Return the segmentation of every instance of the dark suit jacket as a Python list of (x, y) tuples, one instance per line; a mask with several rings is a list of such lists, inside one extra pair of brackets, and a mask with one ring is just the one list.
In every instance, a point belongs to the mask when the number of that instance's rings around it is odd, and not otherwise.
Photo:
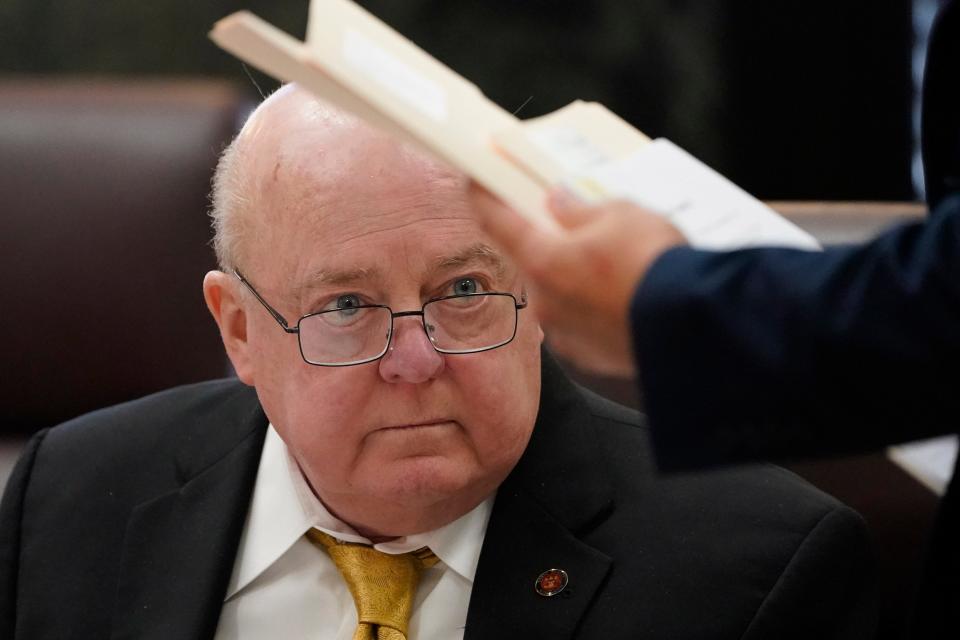
[[(960, 3), (946, 2), (932, 33), (925, 83), (923, 133), (926, 182), (931, 213), (928, 222), (893, 229), (870, 244), (811, 253), (782, 249), (756, 249), (717, 254), (678, 247), (658, 259), (635, 294), (631, 311), (637, 360), (642, 368), (643, 390), (659, 463), (666, 468), (685, 468), (741, 460), (869, 450), (902, 441), (956, 432), (960, 423)], [(956, 474), (941, 508), (921, 619), (960, 630), (960, 511)]]
[[(721, 638), (868, 638), (875, 624), (865, 532), (859, 516), (787, 472), (773, 467), (664, 479), (655, 476), (639, 415), (574, 387), (551, 362), (545, 362), (540, 416), (528, 449), (497, 495), (478, 566), (466, 627), (467, 640), (514, 638), (658, 638), (671, 640)], [(0, 638), (107, 638), (170, 639), (209, 638), (215, 630), (255, 479), (267, 421), (253, 391), (233, 379), (180, 388), (94, 413), (38, 434), (29, 445), (9, 482), (0, 514)], [(568, 571), (570, 583), (564, 592), (548, 599), (534, 592), (536, 576), (551, 567)]]

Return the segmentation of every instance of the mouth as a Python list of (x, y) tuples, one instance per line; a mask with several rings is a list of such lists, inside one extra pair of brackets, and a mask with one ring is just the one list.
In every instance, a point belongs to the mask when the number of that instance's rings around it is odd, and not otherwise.
[(438, 419), (414, 423), (404, 424), (385, 427), (381, 430), (388, 431), (403, 431), (425, 429), (449, 425), (453, 423), (453, 420), (443, 419)]

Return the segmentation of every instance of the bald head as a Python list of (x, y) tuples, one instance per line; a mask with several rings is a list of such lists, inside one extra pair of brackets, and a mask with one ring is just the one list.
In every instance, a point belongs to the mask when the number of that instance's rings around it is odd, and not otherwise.
[[(274, 94), (256, 111), (220, 161), (214, 192), (217, 247), (223, 268), (237, 268), (255, 295), (231, 274), (213, 270), (204, 278), (204, 294), (239, 378), (256, 387), (261, 406), (316, 494), (334, 515), (369, 537), (385, 538), (431, 530), (461, 517), (491, 494), (518, 460), (532, 430), (539, 401), (539, 327), (529, 315), (517, 313), (523, 289), (515, 266), (490, 243), (469, 207), (466, 178), (425, 155), (319, 102), (293, 86)], [(477, 343), (481, 351), (449, 354), (435, 345), (448, 337)], [(427, 323), (419, 311), (434, 303)], [(316, 363), (337, 363), (341, 366), (311, 366)]]
[(334, 204), (340, 199), (361, 197), (365, 182), (396, 169), (409, 170), (413, 164), (417, 171), (436, 179), (462, 183), (463, 177), (424, 154), (371, 127), (359, 119), (319, 100), (308, 92), (293, 84), (285, 85), (262, 102), (250, 116), (238, 135), (224, 151), (217, 166), (213, 181), (211, 214), (214, 231), (214, 245), (221, 269), (228, 270), (240, 265), (249, 249), (249, 240), (269, 233), (274, 225), (294, 213), (283, 207), (270, 206), (282, 191), (285, 201), (307, 201)]

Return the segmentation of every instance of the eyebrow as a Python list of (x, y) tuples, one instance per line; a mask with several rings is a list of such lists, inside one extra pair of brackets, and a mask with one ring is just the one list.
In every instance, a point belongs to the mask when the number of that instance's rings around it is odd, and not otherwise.
[[(300, 300), (311, 290), (326, 287), (345, 287), (350, 285), (384, 279), (384, 272), (379, 267), (359, 267), (343, 269), (319, 269), (308, 277), (303, 284), (296, 288), (292, 293)], [(506, 264), (501, 254), (486, 244), (477, 243), (456, 254), (437, 258), (432, 266), (439, 271), (466, 267), (482, 263), (495, 271), (497, 278), (502, 278), (506, 270)]]
[(374, 266), (369, 268), (327, 269), (320, 269), (312, 274), (298, 287), (293, 291), (293, 295), (301, 301), (311, 290), (326, 287), (345, 287), (360, 282), (367, 282), (371, 280), (382, 279), (382, 271)]
[(435, 262), (435, 267), (439, 269), (445, 269), (458, 268), (479, 263), (484, 264), (494, 270), (498, 278), (502, 277), (506, 270), (506, 264), (501, 254), (488, 245), (481, 243), (477, 243), (458, 253), (451, 256), (445, 256), (438, 258)]

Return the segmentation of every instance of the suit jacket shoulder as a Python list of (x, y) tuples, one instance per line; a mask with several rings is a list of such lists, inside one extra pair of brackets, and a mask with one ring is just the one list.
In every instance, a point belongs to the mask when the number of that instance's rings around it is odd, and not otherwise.
[[(488, 637), (655, 638), (871, 638), (876, 624), (871, 581), (871, 561), (864, 524), (856, 513), (785, 470), (768, 465), (698, 474), (660, 475), (654, 463), (642, 416), (575, 387), (546, 369), (541, 414), (527, 453), (498, 492), (480, 560), (467, 626), (467, 639)], [(569, 583), (562, 593), (546, 598), (534, 590), (538, 575), (554, 567), (567, 572)]]
[[(118, 473), (136, 470), (137, 474), (127, 474), (127, 480), (135, 475), (148, 478), (152, 485), (168, 477), (175, 481), (178, 473), (174, 466), (182, 454), (187, 454), (192, 464), (213, 463), (205, 457), (218, 454), (228, 442), (243, 435), (242, 431), (260, 425), (253, 417), (263, 417), (254, 390), (233, 379), (223, 379), (169, 389), (135, 400), (95, 411), (71, 420), (45, 432), (39, 454), (44, 465), (67, 467), (80, 479), (103, 479), (96, 469)], [(143, 473), (145, 464), (151, 466), (147, 473)]]
[[(266, 422), (253, 391), (233, 379), (178, 388), (89, 414), (39, 433), (28, 446), (7, 486), (0, 516), (0, 565), (8, 573), (0, 588), (0, 612), (10, 638), (79, 638), (122, 637), (191, 637), (199, 630), (214, 628), (257, 469)], [(57, 615), (52, 614), (51, 603), (57, 603)]]

